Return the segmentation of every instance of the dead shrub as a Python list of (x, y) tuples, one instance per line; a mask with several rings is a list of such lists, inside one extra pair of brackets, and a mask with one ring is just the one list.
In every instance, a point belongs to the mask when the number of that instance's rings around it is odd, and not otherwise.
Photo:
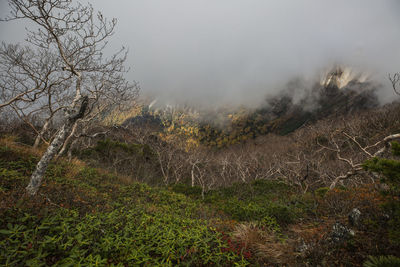
[(364, 213), (374, 214), (380, 211), (382, 209), (380, 207), (384, 200), (384, 198), (375, 188), (373, 184), (365, 185), (360, 187), (356, 187), (349, 189), (338, 189), (336, 188), (326, 193), (324, 197), (319, 198), (319, 211), (323, 216), (327, 215), (334, 216), (347, 216), (350, 211), (354, 208), (358, 208)]
[(255, 223), (246, 223), (244, 224), (240, 224), (236, 226), (232, 236), (234, 240), (242, 245), (244, 250), (247, 250), (257, 257), (259, 263), (268, 264), (266, 263), (279, 264), (287, 264), (293, 262), (293, 258), (294, 254), (291, 240), (287, 240), (283, 243), (274, 233), (260, 229)]

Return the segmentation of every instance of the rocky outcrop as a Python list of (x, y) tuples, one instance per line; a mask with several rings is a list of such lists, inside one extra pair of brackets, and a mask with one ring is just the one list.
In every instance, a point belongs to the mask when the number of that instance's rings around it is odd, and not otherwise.
[(353, 236), (355, 235), (355, 232), (346, 226), (338, 222), (337, 222), (333, 225), (332, 230), (332, 231), (330, 235), (330, 240), (334, 243), (340, 243), (344, 242), (348, 240)]

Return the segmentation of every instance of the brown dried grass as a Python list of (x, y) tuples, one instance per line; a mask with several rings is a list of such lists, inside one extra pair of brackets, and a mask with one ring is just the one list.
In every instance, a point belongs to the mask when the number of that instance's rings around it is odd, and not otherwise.
[(18, 142), (18, 137), (14, 135), (5, 135), (0, 138), (0, 146), (4, 146), (9, 148), (22, 154), (28, 155), (33, 155), (39, 157), (43, 154), (46, 148), (42, 146), (38, 148), (34, 149), (34, 148), (28, 145)]
[(294, 257), (294, 251), (291, 240), (287, 240), (283, 243), (274, 233), (260, 229), (255, 223), (244, 223), (236, 226), (232, 236), (235, 241), (240, 242), (244, 244), (244, 248), (250, 250), (263, 264), (269, 263), (276, 264), (286, 264), (293, 263)]

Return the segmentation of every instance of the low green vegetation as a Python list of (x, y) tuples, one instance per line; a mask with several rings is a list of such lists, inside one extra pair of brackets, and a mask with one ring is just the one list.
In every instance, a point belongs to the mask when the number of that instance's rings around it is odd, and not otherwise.
[(73, 164), (60, 160), (51, 166), (46, 175), (46, 180), (39, 195), (33, 199), (25, 197), (23, 193), (36, 159), (26, 155), (26, 151), (3, 146), (0, 151), (1, 198), (3, 202), (0, 211), (0, 264), (7, 266), (44, 266), (51, 265), (74, 266), (129, 266), (146, 264), (152, 266), (162, 265), (167, 266), (232, 265), (236, 264), (244, 266), (249, 263), (241, 254), (230, 250), (222, 233), (218, 232), (211, 220), (218, 220), (209, 209), (196, 201), (179, 194), (163, 189), (151, 188), (144, 184), (123, 181), (118, 177), (77, 163)]
[[(280, 181), (257, 180), (250, 183), (240, 183), (206, 192), (203, 197), (201, 188), (178, 183), (167, 187), (151, 187), (145, 184), (133, 182), (128, 177), (92, 167), (82, 161), (58, 159), (49, 167), (43, 184), (37, 196), (30, 198), (25, 195), (25, 187), (38, 159), (39, 152), (10, 141), (0, 140), (0, 264), (6, 266), (193, 266), (302, 266), (307, 265), (312, 266), (324, 263), (347, 264), (371, 266), (392, 266), (386, 263), (398, 263), (399, 229), (398, 181), (397, 170), (398, 162), (394, 159), (375, 159), (365, 163), (365, 168), (380, 173), (391, 188), (383, 192), (373, 189), (373, 185), (350, 189), (340, 188), (332, 190), (321, 188), (305, 194), (294, 187)], [(340, 222), (346, 225), (349, 212), (356, 207), (362, 211), (361, 223), (355, 228), (355, 236), (340, 243), (331, 243), (330, 238), (333, 223)], [(139, 154), (143, 147), (134, 146), (120, 147), (119, 143), (104, 141), (102, 149), (120, 149)], [(306, 250), (299, 252), (302, 244), (306, 244)]]
[[(7, 222), (2, 222), (2, 229), (0, 233), (2, 240), (0, 244), (1, 250), (1, 263), (7, 265), (18, 265), (39, 266), (53, 264), (65, 264), (73, 266), (80, 264), (86, 266), (113, 265), (137, 265), (146, 263), (152, 265), (202, 265), (213, 264), (218, 265), (238, 263), (245, 265), (246, 261), (239, 255), (232, 253), (221, 253), (221, 249), (227, 247), (220, 234), (208, 225), (207, 221), (191, 218), (194, 211), (182, 196), (176, 196), (176, 205), (159, 205), (149, 202), (145, 205), (126, 206), (114, 207), (112, 211), (105, 212), (99, 211), (88, 213), (83, 216), (73, 209), (60, 208), (46, 215), (35, 216), (20, 209), (10, 210), (3, 215)], [(137, 193), (135, 189), (130, 193)]]
[[(390, 238), (391, 242), (400, 247), (400, 203), (399, 199), (400, 193), (400, 161), (396, 159), (380, 158), (374, 158), (364, 163), (364, 167), (365, 169), (382, 175), (381, 181), (389, 186), (389, 189), (382, 194), (388, 195), (388, 200), (383, 204), (383, 208), (388, 216), (389, 218), (387, 225)], [(400, 156), (400, 144), (396, 142), (392, 142), (392, 152), (393, 156)]]
[(370, 256), (367, 261), (362, 265), (365, 267), (387, 267), (400, 266), (400, 258), (390, 255), (388, 256), (382, 256), (376, 257)]
[[(265, 222), (275, 225), (286, 225), (295, 221), (296, 216), (301, 211), (296, 207), (296, 203), (291, 201), (295, 194), (295, 189), (282, 182), (274, 181), (257, 180), (251, 183), (239, 183), (229, 187), (209, 191), (205, 196), (203, 202), (212, 205), (229, 216), (233, 219), (238, 221), (259, 222)], [(174, 185), (173, 190), (187, 195), (199, 199), (201, 198), (201, 189), (182, 185)]]

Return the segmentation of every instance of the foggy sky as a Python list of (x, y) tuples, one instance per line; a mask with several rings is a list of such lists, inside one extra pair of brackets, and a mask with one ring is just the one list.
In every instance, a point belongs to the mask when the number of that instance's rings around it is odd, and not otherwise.
[[(118, 18), (118, 24), (110, 46), (116, 50), (123, 45), (130, 48), (127, 64), (131, 69), (128, 79), (139, 81), (143, 95), (149, 94), (162, 100), (173, 103), (191, 102), (205, 104), (247, 104), (254, 105), (260, 102), (266, 94), (278, 92), (289, 79), (298, 76), (314, 81), (322, 71), (336, 64), (344, 64), (372, 74), (372, 78), (385, 85), (385, 90), (380, 93), (382, 99), (390, 99), (394, 98), (387, 75), (400, 70), (400, 1), (395, 0), (214, 0), (90, 0), (94, 7), (108, 17)], [(22, 25), (0, 23), (0, 39), (10, 42), (21, 40), (25, 34)], [(5, 0), (0, 0), (0, 12), (3, 16), (6, 5)]]

